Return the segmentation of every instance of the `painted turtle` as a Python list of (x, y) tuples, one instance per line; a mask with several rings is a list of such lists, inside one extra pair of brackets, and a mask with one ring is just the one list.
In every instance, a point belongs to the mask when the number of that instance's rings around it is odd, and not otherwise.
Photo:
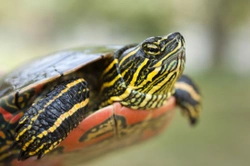
[[(191, 124), (195, 124), (201, 110), (201, 98), (197, 86), (186, 76), (182, 75), (185, 62), (185, 41), (180, 33), (176, 32), (162, 37), (151, 37), (137, 45), (128, 45), (123, 47), (115, 46), (83, 48), (58, 52), (35, 61), (22, 67), (3, 77), (0, 81), (0, 120), (1, 124), (0, 137), (0, 162), (5, 163), (11, 162), (15, 159), (25, 160), (32, 156), (39, 158), (48, 153), (59, 153), (64, 151), (65, 146), (72, 144), (73, 149), (85, 149), (92, 148), (94, 152), (99, 153), (97, 149), (104, 146), (108, 147), (105, 151), (113, 148), (140, 141), (159, 132), (166, 122), (166, 110), (154, 111), (155, 108), (161, 107), (174, 95), (177, 104), (182, 108), (183, 112), (189, 119)], [(77, 141), (64, 143), (58, 146), (79, 123), (83, 121), (86, 127)], [(113, 108), (124, 106), (131, 109), (123, 111), (103, 111), (105, 107), (113, 104)], [(111, 146), (111, 140), (115, 137), (119, 139), (115, 146)], [(153, 133), (145, 133), (149, 127)], [(81, 142), (86, 143), (82, 148)]]

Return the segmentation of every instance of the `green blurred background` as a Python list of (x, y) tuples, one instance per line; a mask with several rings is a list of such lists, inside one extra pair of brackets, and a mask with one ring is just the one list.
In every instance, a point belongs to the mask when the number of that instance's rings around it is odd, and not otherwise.
[(117, 151), (96, 159), (86, 164), (92, 166), (107, 165), (132, 166), (139, 165), (148, 166), (152, 165), (191, 166), (203, 166), (218, 165), (223, 166), (250, 165), (250, 111), (250, 4), (250, 0), (191, 0), (187, 1), (175, 0), (166, 1), (162, 0), (129, 0), (125, 1), (113, 0), (80, 1), (74, 0), (50, 0), (38, 1), (30, 0), (8, 1), (0, 0), (0, 73), (4, 73), (23, 63), (28, 61), (37, 56), (45, 55), (58, 50), (86, 45), (126, 44), (139, 42), (150, 36), (164, 35), (174, 31), (179, 31), (184, 35), (187, 45), (187, 63), (185, 72), (192, 76), (199, 83), (204, 99), (204, 108), (199, 125), (193, 128), (189, 126), (186, 120), (182, 118), (178, 112), (169, 128), (161, 135), (145, 143)]

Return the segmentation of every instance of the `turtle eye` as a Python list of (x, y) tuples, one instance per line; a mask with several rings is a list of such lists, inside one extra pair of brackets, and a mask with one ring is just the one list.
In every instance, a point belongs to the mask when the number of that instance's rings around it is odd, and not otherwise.
[(161, 51), (160, 52), (160, 48), (159, 45), (157, 45), (153, 43), (146, 43), (143, 45), (143, 49), (146, 54), (154, 56), (157, 55), (159, 55)]

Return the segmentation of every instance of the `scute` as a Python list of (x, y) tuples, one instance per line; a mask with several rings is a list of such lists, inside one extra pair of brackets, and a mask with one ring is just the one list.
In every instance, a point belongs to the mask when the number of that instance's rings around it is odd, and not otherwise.
[(100, 59), (108, 54), (106, 53), (113, 52), (121, 46), (108, 46), (106, 47), (88, 47), (75, 49), (72, 51), (60, 51), (35, 61), (27, 65), (23, 66), (2, 78), (0, 81), (0, 97), (7, 95), (14, 91), (19, 91), (24, 88), (29, 89), (39, 84), (43, 84), (45, 82), (49, 82), (55, 80), (63, 74), (64, 75), (71, 73), (80, 68), (92, 62)]

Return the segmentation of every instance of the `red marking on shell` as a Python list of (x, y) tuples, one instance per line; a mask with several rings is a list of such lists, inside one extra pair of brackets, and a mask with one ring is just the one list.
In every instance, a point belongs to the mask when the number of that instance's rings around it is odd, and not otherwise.
[(44, 86), (44, 84), (40, 84), (36, 85), (35, 89), (35, 93), (37, 93), (41, 92)]
[[(83, 156), (87, 156), (87, 158), (95, 157), (101, 154), (104, 154), (112, 150), (126, 146), (131, 144), (131, 142), (127, 142), (121, 139), (115, 137), (115, 126), (113, 126), (113, 130), (97, 137), (92, 139), (85, 142), (80, 142), (79, 140), (82, 135), (94, 127), (101, 124), (106, 120), (110, 118), (113, 119), (114, 117), (114, 113), (122, 116), (126, 116), (127, 123), (131, 124), (136, 123), (144, 118), (157, 117), (157, 116), (166, 115), (166, 123), (161, 126), (157, 131), (149, 130), (144, 131), (142, 137), (138, 141), (142, 141), (156, 135), (166, 128), (171, 120), (174, 112), (173, 109), (175, 106), (175, 100), (172, 96), (165, 105), (160, 108), (155, 109), (150, 111), (137, 110), (133, 110), (125, 107), (122, 107), (120, 103), (114, 103), (114, 104), (99, 110), (83, 120), (76, 129), (69, 133), (68, 137), (58, 146), (60, 147), (64, 147), (63, 151), (67, 154), (71, 151), (82, 150), (78, 152)], [(60, 153), (53, 155), (45, 155), (45, 158), (41, 160), (37, 160), (36, 157), (32, 157), (24, 161), (13, 160), (12, 165), (24, 166), (25, 165), (34, 165), (38, 166), (47, 165), (63, 165), (63, 163), (68, 162), (75, 159), (75, 155), (67, 155)], [(106, 147), (98, 147), (98, 144), (107, 139), (112, 137), (111, 141), (117, 141), (115, 142), (111, 142), (107, 141)]]
[(18, 120), (19, 122), (19, 120), (23, 115), (25, 113), (21, 112), (17, 114), (13, 116), (13, 117), (10, 121), (9, 123), (12, 124), (16, 123)]
[(64, 147), (64, 152), (71, 151), (79, 149), (83, 149), (83, 147), (87, 147), (95, 144), (106, 139), (107, 138), (115, 137), (115, 131), (117, 130), (114, 125), (112, 131), (106, 133), (102, 135), (85, 142), (79, 142), (80, 137), (85, 133), (94, 127), (104, 122), (105, 120), (114, 118), (114, 114), (119, 115), (125, 117), (128, 124), (130, 125), (143, 121), (148, 118), (155, 118), (159, 116), (161, 116), (167, 113), (169, 114), (166, 117), (166, 123), (161, 126), (158, 131), (151, 131), (149, 130), (144, 132), (141, 140), (143, 140), (152, 136), (156, 135), (162, 131), (170, 121), (172, 118), (173, 110), (175, 106), (175, 98), (171, 97), (165, 105), (160, 108), (150, 110), (134, 110), (126, 107), (122, 107), (120, 103), (114, 103), (114, 104), (107, 107), (101, 109), (97, 111), (83, 120), (76, 129), (72, 130), (64, 141), (60, 142), (62, 143), (59, 145)]
[(94, 113), (86, 118), (81, 122), (77, 128), (70, 132), (70, 133), (66, 139), (60, 144), (60, 146), (64, 146), (64, 150), (65, 152), (74, 150), (81, 149), (84, 147), (95, 144), (95, 143), (100, 142), (100, 141), (113, 136), (114, 135), (114, 131), (108, 132), (95, 139), (92, 139), (86, 142), (79, 142), (80, 137), (85, 133), (94, 127), (100, 124), (106, 120), (110, 118), (113, 118), (113, 105), (106, 107)]
[(9, 122), (13, 117), (15, 115), (13, 115), (2, 108), (0, 106), (0, 115), (1, 113), (5, 121)]

